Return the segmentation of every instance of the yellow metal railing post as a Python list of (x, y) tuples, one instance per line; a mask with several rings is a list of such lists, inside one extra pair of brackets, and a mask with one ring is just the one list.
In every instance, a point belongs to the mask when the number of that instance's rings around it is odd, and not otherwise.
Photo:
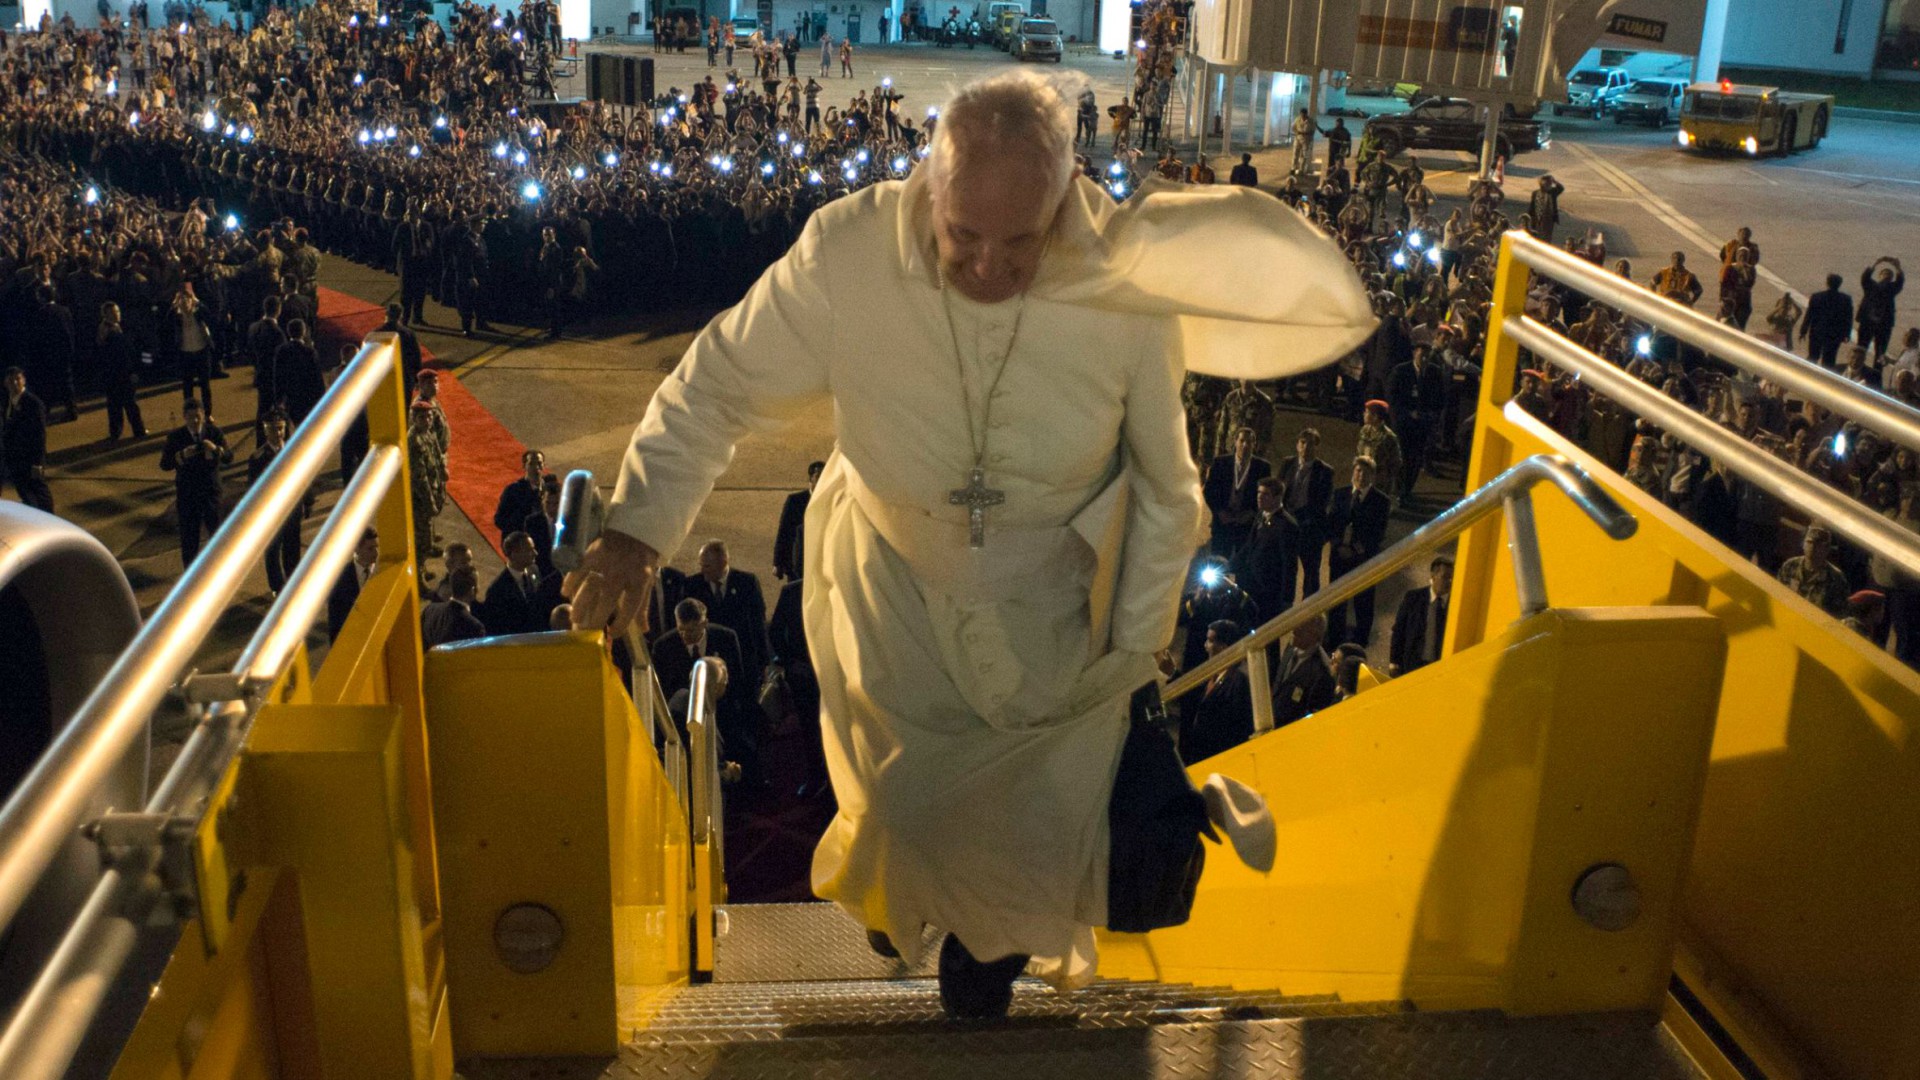
[[(1503, 332), (1503, 317), (1524, 310), (1531, 275), (1528, 267), (1515, 256), (1511, 243), (1502, 241), (1488, 321), (1480, 389), (1470, 462), (1464, 482), (1466, 491), (1474, 491), (1511, 466), (1516, 458), (1512, 447), (1487, 420), (1489, 413), (1496, 413), (1510, 396), (1519, 370), (1519, 345)], [(1454, 594), (1449, 605), (1445, 652), (1452, 654), (1483, 641), (1487, 633), (1488, 594), (1505, 538), (1500, 518), (1488, 518), (1463, 534), (1457, 552)]]

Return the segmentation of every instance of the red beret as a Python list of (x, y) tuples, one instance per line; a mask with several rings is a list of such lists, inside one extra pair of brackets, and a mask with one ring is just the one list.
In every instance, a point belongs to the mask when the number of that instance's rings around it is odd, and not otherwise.
[(1543, 381), (1547, 381), (1547, 376), (1539, 370), (1535, 369), (1524, 369), (1521, 374), (1525, 376), (1529, 376)]
[(1881, 591), (1870, 589), (1863, 589), (1851, 595), (1848, 599), (1849, 604), (1857, 604), (1875, 601), (1883, 601), (1886, 597)]
[(1378, 399), (1373, 399), (1365, 402), (1365, 407), (1370, 408), (1378, 408), (1384, 411), (1390, 411), (1389, 403), (1384, 400)]

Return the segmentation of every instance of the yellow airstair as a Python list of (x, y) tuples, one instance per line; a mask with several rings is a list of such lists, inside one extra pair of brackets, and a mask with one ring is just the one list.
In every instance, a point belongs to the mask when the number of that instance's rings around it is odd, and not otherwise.
[[(1101, 982), (1068, 996), (1023, 980), (1005, 1023), (947, 1022), (928, 974), (870, 954), (858, 926), (831, 906), (727, 904), (710, 669), (698, 667), (683, 739), (645, 666), (629, 691), (598, 635), (555, 633), (420, 650), (395, 342), (377, 334), (164, 604), (89, 669), (55, 675), (58, 736), (0, 813), (0, 993), (10, 993), (0, 1077), (161, 1079), (913, 1076), (1504, 1078), (1920, 1079), (1920, 679), (1506, 402), (1522, 345), (1716, 457), (1784, 502), (1920, 573), (1920, 543), (1631, 381), (1521, 313), (1530, 271), (1553, 278), (1918, 449), (1920, 416), (1655, 298), (1541, 243), (1505, 240), (1466, 501), (1166, 691), (1174, 697), (1241, 662), (1264, 697), (1266, 648), (1303, 621), (1457, 537), (1458, 567), (1441, 660), (1281, 729), (1261, 710), (1254, 740), (1196, 767), (1252, 783), (1275, 811), (1281, 856), (1270, 874), (1211, 859), (1189, 924), (1143, 936), (1103, 935)], [(241, 659), (225, 673), (189, 672), (195, 651), (277, 528), (363, 408), (375, 447)], [(0, 515), (0, 599), (14, 594), (51, 641), (61, 615), (46, 582), (113, 595), (108, 570), (55, 522), (7, 507)], [(392, 551), (317, 670), (303, 647), (337, 570), (370, 523)], [(147, 718), (168, 692), (190, 701), (198, 726), (164, 778), (142, 783)], [(576, 552), (594, 527), (590, 481), (571, 479), (558, 547)]]

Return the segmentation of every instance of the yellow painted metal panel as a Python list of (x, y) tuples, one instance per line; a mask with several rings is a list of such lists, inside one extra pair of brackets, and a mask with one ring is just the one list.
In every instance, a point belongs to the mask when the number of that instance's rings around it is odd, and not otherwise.
[[(650, 997), (648, 990), (686, 979), (685, 817), (596, 634), (552, 634), (435, 650), (427, 656), (430, 750), (440, 851), (451, 1018), (457, 1056), (613, 1054)], [(549, 966), (529, 974), (511, 971), (496, 952), (493, 928), (502, 911), (519, 904), (539, 904), (558, 916), (565, 935)]]
[[(1623, 543), (1603, 539), (1557, 500), (1535, 500), (1550, 597), (1563, 604), (1645, 603), (1700, 606), (1724, 623), (1730, 641), (1727, 671), (1684, 916), (1716, 983), (1750, 995), (1781, 1036), (1833, 1075), (1912, 1080), (1920, 1073), (1920, 844), (1920, 676), (1839, 624), (1530, 417), (1515, 421), (1483, 404), (1479, 424), (1520, 456), (1538, 452), (1564, 453), (1591, 471), (1641, 521), (1637, 536)], [(1476, 597), (1495, 622), (1516, 610), (1510, 566), (1495, 558), (1474, 579), (1456, 578), (1460, 597)], [(1470, 485), (1494, 466), (1475, 463)]]
[(439, 997), (431, 986), (421, 917), (414, 891), (415, 874), (403, 782), (401, 713), (395, 706), (268, 706), (258, 716), (246, 753), (236, 803), (237, 845), (259, 862), (291, 868), (298, 877), (321, 1075), (330, 1078), (366, 1077), (433, 1078), (432, 1023)]
[[(1604, 542), (1556, 500), (1536, 500), (1550, 596), (1560, 604), (1655, 604), (1703, 607), (1724, 623), (1729, 639), (1729, 659), (1684, 913), (1684, 939), (1698, 966), (1688, 983), (1715, 1014), (1738, 1015), (1756, 1053), (1797, 1072), (1894, 1080), (1920, 1079), (1920, 903), (1914, 902), (1920, 864), (1920, 678), (1530, 417), (1507, 418), (1502, 409), (1513, 388), (1518, 352), (1497, 328), (1522, 309), (1528, 274), (1503, 247), (1468, 488), (1482, 484), (1519, 458), (1537, 452), (1562, 453), (1582, 464), (1638, 517), (1640, 532), (1627, 543)], [(1468, 648), (1517, 608), (1496, 520), (1462, 539), (1447, 648)]]
[[(1670, 962), (1674, 908), (1718, 694), (1724, 639), (1716, 622), (1695, 612), (1551, 610), (1510, 628), (1493, 640), (1217, 756), (1193, 771), (1229, 774), (1262, 790), (1278, 821), (1280, 860), (1262, 876), (1215, 849), (1189, 925), (1143, 936), (1103, 935), (1103, 972), (1111, 976), (1211, 983), (1362, 1000), (1408, 1000), (1423, 1008), (1499, 1008), (1518, 1013), (1658, 1007)], [(1632, 927), (1612, 934), (1591, 927), (1574, 914), (1568, 899), (1583, 870), (1606, 861), (1626, 865), (1638, 883), (1644, 911)]]
[[(222, 1074), (199, 1070), (202, 1049), (223, 1015), (227, 1024), (235, 1018), (223, 1004), (236, 995), (270, 998), (270, 991), (255, 982), (256, 972), (245, 949), (234, 948), (210, 955), (201, 945), (199, 929), (189, 924), (182, 936), (182, 946), (177, 948), (111, 1074), (111, 1080), (183, 1080), (186, 1076), (259, 1076), (256, 1066), (272, 1064), (272, 1055), (255, 1041), (256, 1057), (251, 1062), (242, 1055), (228, 1055), (229, 1072)], [(242, 941), (250, 939), (259, 925), (275, 885), (273, 875), (263, 875), (236, 903), (232, 928)], [(232, 1039), (231, 1032), (218, 1037), (223, 1045)]]

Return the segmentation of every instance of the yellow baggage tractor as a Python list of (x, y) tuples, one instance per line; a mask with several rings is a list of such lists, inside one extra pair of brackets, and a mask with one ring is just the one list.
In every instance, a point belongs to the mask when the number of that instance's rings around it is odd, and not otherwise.
[(1765, 154), (1785, 155), (1795, 150), (1815, 148), (1826, 135), (1834, 104), (1833, 96), (1787, 92), (1771, 87), (1722, 82), (1693, 84), (1686, 91), (1677, 141), (1681, 147), (1693, 150), (1734, 152), (1756, 157)]

